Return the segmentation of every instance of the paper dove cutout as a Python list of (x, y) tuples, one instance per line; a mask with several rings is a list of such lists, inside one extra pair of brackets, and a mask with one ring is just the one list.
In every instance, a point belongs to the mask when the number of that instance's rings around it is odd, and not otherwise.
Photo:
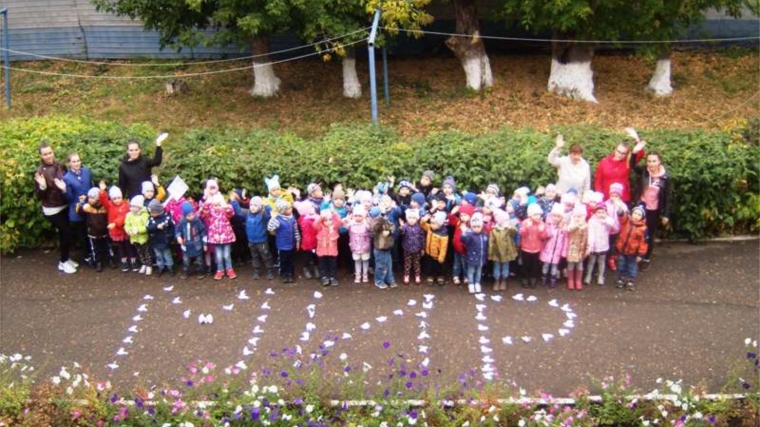
[(242, 370), (247, 370), (248, 367), (247, 366), (244, 361), (241, 360), (235, 364), (235, 366)]
[(488, 317), (484, 316), (480, 311), (475, 317), (476, 320), (481, 321), (488, 319), (486, 318)]
[(490, 343), (490, 339), (487, 338), (483, 336), (481, 336), (479, 340), (479, 343), (482, 344), (486, 344)]
[(549, 301), (548, 304), (549, 305), (556, 308), (559, 307), (559, 306), (556, 299), (553, 299)]
[(315, 308), (316, 308), (315, 304), (311, 304), (307, 306), (306, 309), (310, 318), (313, 318), (315, 314)]
[(342, 339), (346, 340), (347, 339), (352, 339), (352, 336), (351, 335), (347, 333), (343, 333), (342, 338)]
[(403, 311), (401, 310), (395, 310), (393, 313), (394, 315), (399, 316), (403, 316)]
[(300, 340), (303, 341), (308, 341), (310, 338), (310, 333), (308, 332), (302, 332), (301, 335)]
[(485, 346), (481, 346), (480, 348), (482, 353), (487, 354), (492, 352), (492, 349), (489, 347)]
[(481, 293), (477, 293), (479, 294), (475, 294), (475, 298), (479, 301), (484, 301), (485, 299), (485, 294)]
[(433, 303), (431, 302), (425, 302), (422, 304), (423, 308), (424, 309), (428, 309), (428, 310), (433, 308)]
[(154, 297), (148, 294), (147, 294), (143, 296), (143, 299), (146, 300), (153, 300), (154, 298)]
[(147, 312), (148, 310), (147, 305), (145, 304), (141, 304), (137, 309), (138, 312)]
[(493, 363), (494, 361), (494, 359), (489, 355), (482, 357), (482, 361), (485, 363)]
[(137, 333), (138, 331), (137, 325), (135, 325), (131, 326), (128, 330), (128, 331), (133, 333)]
[(371, 326), (367, 321), (360, 326), (361, 329), (365, 330), (365, 331), (370, 329), (371, 327)]
[(542, 338), (543, 338), (545, 342), (547, 342), (554, 338), (554, 336), (555, 335), (551, 334), (544, 333), (543, 335), (542, 333)]
[(254, 337), (248, 340), (248, 341), (253, 347), (257, 346), (257, 344), (260, 338), (258, 337)]
[(261, 315), (257, 317), (257, 321), (263, 323), (265, 323), (268, 316), (269, 315)]
[(387, 317), (385, 316), (379, 316), (381, 317), (377, 317), (376, 320), (378, 323), (382, 323), (386, 321), (387, 319)]
[(494, 377), (492, 372), (485, 372), (483, 375), (484, 379), (491, 381), (492, 381)]
[(428, 327), (430, 325), (424, 321), (421, 321), (419, 324), (419, 328), (424, 329)]
[(527, 296), (526, 301), (531, 302), (533, 302), (537, 300), (537, 297), (536, 297), (532, 295), (528, 297)]
[(183, 313), (183, 317), (186, 319), (190, 318), (191, 310), (185, 310)]
[(420, 318), (425, 318), (427, 317), (427, 313), (423, 311), (421, 312), (415, 313), (415, 317), (416, 316)]
[(524, 301), (524, 298), (522, 293), (518, 294), (517, 294), (513, 296), (512, 295), (512, 299), (518, 301)]
[(198, 318), (199, 325), (200, 324), (212, 324), (213, 322), (213, 316), (210, 314), (200, 314)]
[(319, 299), (321, 299), (323, 296), (323, 294), (318, 291), (315, 291), (313, 295), (314, 295), (314, 298)]
[(234, 304), (230, 304), (228, 305), (223, 305), (223, 309), (227, 311), (232, 311), (234, 307)]
[(489, 363), (485, 363), (481, 368), (483, 372), (491, 372), (495, 371), (495, 370), (494, 366)]
[(428, 357), (426, 357), (421, 363), (422, 366), (427, 368), (430, 362), (430, 361)]
[(249, 350), (247, 346), (244, 346), (243, 350), (243, 354), (244, 356), (248, 356), (254, 354), (254, 352), (250, 350)]
[(563, 323), (563, 325), (567, 328), (573, 328), (575, 325), (573, 321), (572, 320), (568, 320)]
[(136, 316), (131, 319), (136, 322), (138, 322), (144, 319), (139, 315)]
[(316, 329), (316, 325), (310, 322), (308, 323), (307, 323), (305, 327), (306, 331), (310, 332)]
[(263, 334), (264, 332), (264, 330), (258, 325), (256, 325), (252, 331), (253, 334)]
[(124, 356), (129, 354), (122, 346), (116, 353), (116, 355), (120, 356)]
[(134, 377), (138, 377), (140, 374), (139, 370), (138, 372), (134, 372), (133, 375)]
[(571, 312), (572, 310), (569, 306), (568, 304), (564, 304), (561, 308), (561, 310), (567, 312)]
[(238, 295), (237, 298), (241, 300), (245, 300), (249, 299), (249, 297), (246, 292), (246, 290), (241, 290)]
[(482, 312), (487, 306), (484, 304), (476, 304), (475, 306), (477, 311), (480, 312)]
[(428, 352), (428, 346), (420, 345), (418, 351), (421, 353), (427, 354)]
[(511, 345), (513, 344), (512, 337), (508, 336), (506, 336), (502, 338), (502, 341), (505, 343), (503, 344)]
[(164, 287), (163, 290), (167, 292), (171, 292), (173, 290), (174, 286), (172, 285), (170, 286)]
[(424, 294), (423, 296), (425, 300), (425, 301), (429, 302), (433, 300), (435, 297), (435, 295), (431, 294)]
[(333, 346), (334, 346), (335, 342), (330, 340), (327, 340), (323, 342), (323, 345), (326, 347), (324, 348), (329, 348)]
[(430, 338), (430, 336), (427, 332), (423, 330), (418, 336), (419, 341), (420, 340), (423, 340), (429, 338)]
[(128, 336), (122, 340), (123, 343), (128, 344), (132, 344), (133, 342), (133, 336)]
[(528, 343), (532, 341), (532, 338), (528, 336), (524, 336), (520, 338), (526, 343)]
[(486, 331), (489, 330), (489, 327), (485, 325), (479, 324), (478, 325), (478, 330), (482, 332), (482, 331)]
[(563, 329), (559, 329), (558, 332), (563, 338), (565, 336), (571, 332), (567, 329), (561, 328)]
[(181, 304), (182, 302), (180, 297), (175, 297), (172, 301), (171, 303), (175, 305)]
[(372, 365), (368, 364), (367, 362), (363, 362), (363, 372), (365, 372), (365, 373), (372, 369)]
[(301, 360), (296, 360), (293, 365), (293, 367), (297, 369), (301, 367), (302, 365), (302, 364)]
[(273, 288), (267, 288), (265, 292), (265, 294), (269, 295), (273, 295), (276, 293), (271, 289)]
[(571, 312), (566, 312), (566, 317), (571, 320), (577, 317), (577, 315), (575, 313)]
[(268, 301), (266, 301), (261, 305), (261, 309), (264, 310), (270, 310), (271, 308)]
[(119, 366), (115, 361), (111, 363), (106, 365), (109, 369), (114, 370), (118, 369), (119, 367)]
[(417, 301), (413, 299), (410, 299), (407, 304), (407, 306), (415, 306), (417, 303)]
[(500, 295), (493, 295), (495, 296), (491, 296), (491, 299), (496, 302), (501, 302), (502, 300), (502, 296)]

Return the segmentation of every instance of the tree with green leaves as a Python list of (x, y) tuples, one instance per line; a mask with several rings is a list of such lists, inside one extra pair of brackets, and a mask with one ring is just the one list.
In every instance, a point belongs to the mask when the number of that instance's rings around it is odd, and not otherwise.
[(625, 23), (635, 19), (630, 13), (629, 0), (504, 0), (504, 12), (508, 23), (515, 23), (536, 34), (552, 34), (552, 61), (547, 90), (576, 99), (595, 102), (593, 75), (591, 64), (594, 52), (594, 44), (587, 41), (600, 40), (618, 40), (621, 34), (626, 28)]
[(145, 29), (159, 31), (161, 47), (169, 46), (179, 49), (183, 46), (214, 45), (222, 46), (234, 44), (242, 48), (249, 46), (253, 55), (254, 86), (251, 91), (251, 95), (266, 97), (272, 96), (278, 92), (280, 83), (269, 60), (269, 34), (286, 31), (291, 23), (291, 0), (285, 0), (91, 0), (98, 10), (141, 20)]
[(656, 68), (646, 89), (656, 96), (669, 96), (673, 91), (671, 83), (671, 49), (669, 41), (675, 40), (684, 35), (689, 27), (702, 23), (708, 10), (713, 9), (735, 18), (741, 17), (743, 13), (758, 15), (760, 11), (760, 4), (755, 0), (636, 0), (630, 3), (637, 16), (636, 21), (643, 24), (632, 26), (631, 35), (635, 38), (641, 40), (651, 40), (663, 42), (652, 45), (645, 45), (641, 50), (657, 55)]

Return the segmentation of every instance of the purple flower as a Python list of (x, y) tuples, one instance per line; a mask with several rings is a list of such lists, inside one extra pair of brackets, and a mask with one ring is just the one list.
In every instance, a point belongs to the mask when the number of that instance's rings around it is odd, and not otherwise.
[(155, 415), (155, 409), (152, 407), (150, 407), (147, 412), (152, 416)]
[(297, 385), (302, 386), (304, 384), (303, 380), (299, 379), (297, 379), (296, 382)]
[(345, 372), (349, 372), (351, 371), (351, 367), (348, 365), (346, 365), (344, 369)]
[(192, 387), (194, 384), (192, 380), (187, 380), (186, 382), (186, 386), (188, 387)]
[(410, 381), (411, 382), (407, 382), (405, 385), (408, 390), (412, 388), (413, 387), (413, 383)]
[(110, 399), (111, 403), (114, 403), (118, 401), (119, 399), (119, 398), (115, 393)]
[(409, 374), (409, 378), (412, 379), (416, 378), (417, 377), (417, 373), (413, 371)]
[(750, 389), (750, 384), (746, 382), (745, 381), (742, 385), (742, 387), (746, 390)]
[(386, 349), (387, 349), (391, 346), (390, 342), (386, 341), (383, 343), (383, 347)]
[(389, 389), (385, 389), (383, 394), (384, 396), (384, 398), (388, 398), (390, 394), (390, 390)]
[(403, 377), (404, 377), (408, 374), (407, 373), (405, 369), (401, 369), (400, 371), (399, 369), (399, 374)]
[(303, 400), (304, 399), (298, 398), (294, 400), (294, 404), (298, 406), (304, 405), (303, 404)]
[(252, 408), (251, 411), (251, 420), (254, 421), (258, 421), (260, 416), (260, 409), (258, 408)]
[(421, 371), (422, 376), (427, 376), (429, 373), (429, 371), (425, 369)]
[(393, 366), (395, 364), (395, 360), (394, 358), (390, 358), (389, 360), (388, 358), (388, 366)]
[(708, 422), (711, 424), (715, 424), (716, 420), (716, 419), (714, 415), (710, 415), (708, 418)]
[(263, 375), (268, 376), (272, 373), (271, 372), (269, 369), (263, 369), (262, 372)]
[(747, 354), (747, 358), (749, 359), (753, 359), (757, 358), (757, 354), (753, 352), (748, 352)]
[(141, 409), (144, 407), (143, 402), (139, 397), (136, 397), (134, 400), (135, 405), (136, 407)]
[(409, 417), (413, 419), (417, 419), (418, 415), (419, 414), (415, 411), (412, 411), (409, 413)]
[(287, 372), (283, 370), (284, 371), (281, 371), (280, 375), (282, 378), (286, 378), (288, 377), (288, 373)]

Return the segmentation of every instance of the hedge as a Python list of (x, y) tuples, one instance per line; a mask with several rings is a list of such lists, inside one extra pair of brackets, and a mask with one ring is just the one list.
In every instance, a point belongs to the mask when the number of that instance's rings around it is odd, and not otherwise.
[[(259, 194), (265, 192), (263, 177), (278, 173), (283, 184), (304, 188), (309, 182), (316, 181), (329, 185), (340, 182), (349, 187), (369, 187), (386, 176), (417, 178), (425, 169), (433, 169), (440, 175), (454, 175), (460, 189), (483, 189), (490, 181), (509, 191), (525, 183), (532, 188), (554, 181), (557, 172), (545, 161), (556, 132), (562, 132), (568, 141), (582, 143), (585, 158), (593, 165), (611, 152), (616, 142), (624, 138), (623, 133), (586, 126), (558, 126), (549, 134), (527, 129), (504, 129), (481, 136), (454, 131), (441, 132), (410, 140), (401, 138), (393, 129), (368, 125), (332, 125), (323, 135), (306, 138), (291, 133), (260, 129), (246, 130), (238, 128), (196, 128), (171, 137), (165, 144), (164, 165), (155, 171), (167, 182), (177, 173), (197, 192), (205, 178), (217, 176), (224, 191), (240, 186)], [(647, 149), (660, 151), (673, 180), (673, 209), (670, 228), (663, 231), (663, 237), (678, 237), (698, 240), (713, 236), (756, 232), (760, 227), (760, 146), (745, 122), (733, 128), (720, 131), (674, 130), (639, 131), (649, 143)], [(0, 153), (2, 200), (0, 207), (0, 249), (4, 254), (23, 247), (36, 247), (52, 236), (50, 225), (42, 218), (40, 204), (33, 196), (33, 172), (38, 163), (36, 148), (40, 140), (45, 139), (52, 143), (60, 161), (71, 151), (79, 152), (85, 165), (93, 170), (95, 178), (115, 182), (119, 160), (125, 152), (124, 143), (132, 137), (144, 142), (151, 141), (158, 130), (139, 124), (129, 126), (87, 118), (54, 117), (14, 120), (0, 124)], [(152, 144), (143, 148), (143, 152), (153, 153)]]

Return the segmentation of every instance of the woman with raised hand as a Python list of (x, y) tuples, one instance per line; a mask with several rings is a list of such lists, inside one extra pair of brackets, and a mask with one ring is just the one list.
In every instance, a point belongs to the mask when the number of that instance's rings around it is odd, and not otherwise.
[(141, 148), (139, 142), (131, 139), (127, 144), (127, 152), (119, 166), (119, 170), (118, 185), (128, 200), (142, 193), (142, 182), (147, 181), (151, 181), (152, 168), (161, 164), (163, 151), (161, 145), (169, 134), (164, 132), (159, 135), (155, 141), (156, 147), (155, 155), (152, 158), (141, 154)]
[(589, 165), (586, 160), (582, 158), (583, 150), (578, 143), (570, 145), (568, 156), (559, 156), (565, 142), (563, 137), (560, 133), (556, 139), (556, 144), (548, 156), (548, 162), (558, 170), (558, 179), (556, 185), (558, 194), (564, 194), (569, 190), (574, 188), (578, 193), (578, 199), (582, 199), (583, 193), (590, 191), (591, 182), (590, 169)]

